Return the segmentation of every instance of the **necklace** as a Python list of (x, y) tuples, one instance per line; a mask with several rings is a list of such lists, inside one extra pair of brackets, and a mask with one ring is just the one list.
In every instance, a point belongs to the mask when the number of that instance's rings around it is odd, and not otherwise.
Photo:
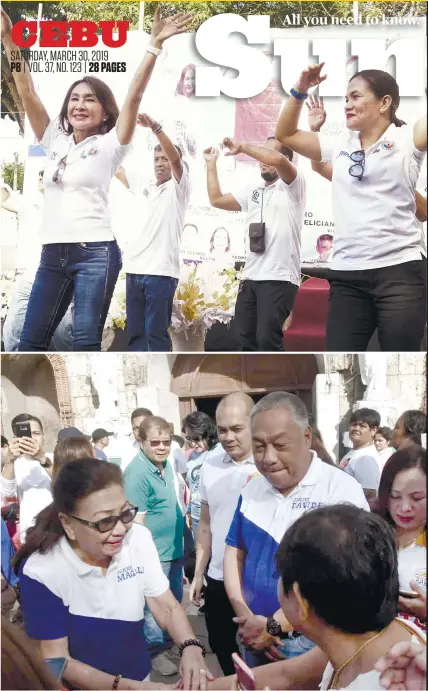
[(327, 689), (337, 689), (336, 685), (340, 674), (343, 670), (349, 664), (361, 653), (364, 648), (383, 634), (387, 627), (386, 627), (370, 638), (357, 649), (355, 653), (351, 656), (336, 670), (330, 683)]
[(418, 538), (422, 536), (425, 531), (423, 530), (422, 532), (410, 541), (402, 545), (399, 545), (398, 543), (398, 550), (403, 550), (405, 549), (414, 543), (415, 543)]

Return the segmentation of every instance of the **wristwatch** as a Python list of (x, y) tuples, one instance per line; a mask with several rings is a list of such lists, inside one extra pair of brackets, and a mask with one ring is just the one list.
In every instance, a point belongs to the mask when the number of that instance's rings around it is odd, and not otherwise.
[(280, 624), (273, 618), (268, 618), (267, 621), (266, 629), (267, 633), (271, 635), (276, 637), (283, 638), (287, 637), (288, 634), (283, 632)]

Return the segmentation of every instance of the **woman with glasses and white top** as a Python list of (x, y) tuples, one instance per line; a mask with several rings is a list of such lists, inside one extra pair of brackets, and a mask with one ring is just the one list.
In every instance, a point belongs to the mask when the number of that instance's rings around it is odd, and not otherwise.
[(415, 219), (415, 188), (427, 145), (427, 124), (425, 115), (411, 129), (395, 116), (400, 101), (398, 85), (392, 76), (382, 70), (364, 70), (355, 74), (348, 83), (345, 110), (347, 131), (333, 138), (321, 133), (298, 130), (298, 124), (302, 106), (310, 89), (327, 79), (320, 74), (324, 64), (310, 66), (302, 72), (277, 123), (276, 136), (285, 146), (314, 161), (333, 162), (333, 209), (335, 225), (334, 255), (331, 265), (329, 308), (327, 323), (327, 351), (365, 351), (377, 327), (381, 349), (389, 351), (419, 351), (423, 335), (426, 310), (426, 248), (420, 228)]
[[(48, 160), (44, 176), (45, 201), (41, 231), (42, 254), (29, 302), (19, 348), (25, 351), (46, 351), (53, 335), (74, 296), (74, 327), (73, 350), (100, 351), (102, 333), (115, 285), (122, 263), (120, 251), (113, 234), (108, 203), (109, 184), (130, 148), (136, 124), (140, 103), (165, 39), (186, 31), (191, 15), (183, 12), (163, 20), (158, 7), (154, 16), (150, 45), (131, 83), (120, 113), (112, 91), (104, 82), (94, 77), (85, 77), (77, 81), (68, 89), (58, 120), (51, 120), (36, 91), (28, 68), (12, 72), (16, 87), (35, 135), (47, 154)], [(9, 62), (12, 54), (17, 49), (11, 36), (12, 22), (2, 9), (2, 39)]]
[(71, 688), (88, 689), (150, 689), (165, 687), (147, 681), (151, 666), (144, 634), (144, 610), (146, 602), (159, 625), (171, 633), (181, 652), (180, 670), (184, 689), (199, 689), (202, 670), (206, 671), (203, 646), (195, 637), (184, 611), (171, 593), (149, 530), (133, 522), (138, 509), (127, 502), (122, 484), (122, 473), (116, 465), (94, 458), (71, 461), (61, 468), (53, 484), (53, 503), (39, 514), (34, 527), (28, 531), (26, 544), (16, 555), (15, 563), (20, 580), (25, 629), (29, 637), (38, 640), (43, 658), (65, 658), (67, 663), (62, 677)]

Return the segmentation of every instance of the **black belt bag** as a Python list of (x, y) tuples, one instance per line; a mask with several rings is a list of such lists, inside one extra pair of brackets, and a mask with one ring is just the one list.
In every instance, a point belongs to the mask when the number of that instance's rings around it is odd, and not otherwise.
[(251, 223), (249, 226), (249, 234), (250, 248), (251, 252), (258, 253), (263, 253), (265, 250), (265, 242), (266, 226), (263, 220), (263, 202), (264, 190), (262, 190), (261, 211), (261, 221), (257, 223)]

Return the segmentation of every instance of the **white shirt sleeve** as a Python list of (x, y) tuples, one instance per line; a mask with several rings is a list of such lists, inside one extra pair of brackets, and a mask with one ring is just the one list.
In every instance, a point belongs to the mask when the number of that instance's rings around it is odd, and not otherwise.
[(1, 474), (1, 493), (2, 497), (6, 497), (8, 498), (13, 497), (17, 495), (17, 486), (16, 479), (12, 479), (10, 480), (5, 478)]
[(370, 512), (370, 507), (365, 496), (362, 486), (354, 477), (344, 473), (343, 476), (347, 479), (346, 486), (343, 481), (342, 481), (330, 497), (330, 504), (339, 503), (349, 503), (366, 510)]
[(173, 453), (174, 453), (175, 468), (177, 473), (181, 474), (185, 474), (187, 471), (187, 463), (185, 455), (182, 449), (178, 445), (178, 447), (174, 449)]
[(106, 134), (102, 136), (103, 145), (107, 147), (111, 162), (112, 177), (114, 175), (126, 156), (132, 150), (133, 143), (121, 145), (117, 136), (116, 126)]
[(248, 184), (241, 184), (240, 186), (238, 185), (233, 189), (231, 193), (240, 206), (242, 212), (248, 212), (248, 207), (249, 189)]
[(365, 490), (378, 490), (380, 479), (380, 472), (378, 463), (374, 457), (370, 455), (364, 455), (366, 456), (361, 456), (354, 460), (350, 465), (352, 474)]
[(188, 169), (186, 164), (182, 160), (182, 174), (181, 178), (179, 182), (172, 176), (173, 181), (175, 190), (178, 197), (181, 201), (186, 204), (189, 198), (190, 194), (190, 179)]
[(60, 139), (61, 140), (67, 139), (68, 135), (61, 129), (58, 118), (50, 121), (39, 143), (46, 152), (48, 156), (56, 140)]
[(281, 184), (279, 187), (279, 191), (287, 190), (290, 197), (293, 203), (300, 203), (305, 200), (306, 194), (306, 185), (305, 178), (301, 171), (298, 168), (296, 177), (292, 183), (288, 184), (285, 181), (281, 180)]
[(162, 569), (158, 553), (155, 546), (153, 539), (149, 530), (143, 526), (133, 525), (132, 530), (136, 529), (144, 532), (141, 540), (138, 535), (138, 544), (141, 550), (141, 556), (143, 557), (144, 571), (144, 597), (156, 597), (165, 593), (169, 588), (169, 582)]
[(330, 135), (319, 132), (318, 135), (321, 152), (321, 162), (333, 162), (333, 154), (336, 142), (336, 138), (335, 138)]
[(199, 495), (201, 503), (208, 504), (208, 501), (206, 489), (204, 481), (204, 471), (205, 465), (203, 462), (201, 469), (200, 468), (199, 481)]

